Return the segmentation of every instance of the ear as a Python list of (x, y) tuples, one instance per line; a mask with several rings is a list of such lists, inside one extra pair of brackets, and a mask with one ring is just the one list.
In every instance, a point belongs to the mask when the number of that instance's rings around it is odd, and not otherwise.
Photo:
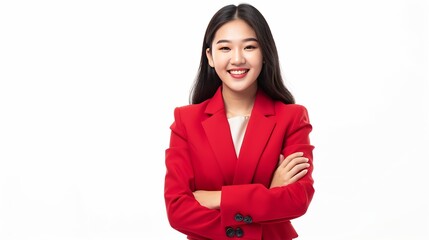
[(209, 65), (212, 67), (214, 67), (213, 58), (209, 47), (208, 49), (207, 47), (206, 52), (206, 56), (208, 60)]

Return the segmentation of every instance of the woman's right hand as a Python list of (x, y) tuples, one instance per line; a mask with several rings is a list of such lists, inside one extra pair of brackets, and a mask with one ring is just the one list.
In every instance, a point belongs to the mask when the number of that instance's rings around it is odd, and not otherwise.
[(303, 157), (303, 152), (297, 152), (291, 154), (285, 158), (283, 155), (280, 155), (279, 160), (279, 164), (275, 172), (272, 180), (270, 186), (270, 188), (285, 186), (289, 184), (293, 183), (297, 181), (304, 176), (308, 172), (307, 168), (311, 165), (308, 162), (308, 158)]

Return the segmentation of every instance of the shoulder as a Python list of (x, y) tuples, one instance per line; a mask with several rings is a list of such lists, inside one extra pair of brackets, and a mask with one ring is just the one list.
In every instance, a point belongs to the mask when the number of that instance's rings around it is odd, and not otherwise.
[(204, 113), (208, 103), (208, 100), (198, 104), (192, 104), (179, 106), (174, 109), (174, 114), (176, 121), (178, 118), (185, 119), (193, 119), (198, 117), (196, 116), (200, 116)]
[(276, 115), (279, 120), (282, 121), (295, 122), (293, 123), (301, 122), (308, 123), (310, 122), (309, 115), (307, 109), (304, 105), (296, 104), (285, 104), (281, 102), (275, 102)]
[(304, 114), (302, 113), (307, 114), (307, 110), (305, 106), (298, 104), (286, 104), (282, 102), (278, 101), (275, 101), (275, 105), (276, 113), (279, 114)]

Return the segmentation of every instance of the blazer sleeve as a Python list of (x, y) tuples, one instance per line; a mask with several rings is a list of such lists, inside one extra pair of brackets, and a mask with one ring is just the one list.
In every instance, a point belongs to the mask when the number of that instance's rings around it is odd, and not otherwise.
[(221, 227), (221, 218), (219, 210), (214, 210), (201, 206), (192, 195), (195, 190), (193, 170), (188, 152), (188, 147), (186, 130), (181, 120), (180, 108), (176, 108), (174, 112), (174, 121), (170, 128), (171, 130), (170, 145), (166, 152), (165, 162), (166, 164), (166, 172), (164, 186), (164, 195), (168, 219), (171, 226), (175, 229), (189, 236), (208, 239), (224, 239), (226, 230)]
[[(226, 186), (222, 187), (221, 206), (222, 221), (227, 225), (238, 224), (234, 217), (238, 214), (245, 216), (250, 217), (252, 223), (273, 223), (287, 221), (303, 215), (307, 210), (312, 199), (314, 193), (312, 173), (313, 171), (313, 157), (312, 150), (315, 148), (310, 144), (309, 135), (312, 129), (306, 108), (300, 105), (296, 105), (294, 118), (290, 126), (286, 128), (285, 139), (284, 137), (282, 153), (287, 156), (295, 152), (303, 152), (305, 157), (309, 158), (310, 167), (308, 173), (302, 178), (296, 182), (285, 186), (268, 189), (263, 184), (251, 184)], [(240, 223), (243, 224), (249, 223), (249, 221)]]

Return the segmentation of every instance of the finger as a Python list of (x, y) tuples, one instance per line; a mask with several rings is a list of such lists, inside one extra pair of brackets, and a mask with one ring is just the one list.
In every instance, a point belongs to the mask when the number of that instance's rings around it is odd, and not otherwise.
[(290, 159), (288, 160), (298, 157), (302, 157), (303, 156), (303, 152), (297, 152), (293, 153), (287, 156), (286, 159)]
[(289, 162), (298, 157), (302, 157), (303, 156), (303, 152), (296, 152), (294, 153), (293, 153), (289, 155), (284, 159), (282, 163), (281, 162), (282, 167), (286, 167), (284, 166), (288, 165)]
[(306, 163), (310, 162), (309, 161), (309, 159), (304, 157), (299, 157), (295, 158), (291, 160), (287, 163), (285, 167), (287, 170), (291, 170), (294, 167), (299, 164)]
[(283, 154), (280, 154), (279, 159), (278, 166), (280, 166), (280, 165), (284, 160), (285, 158)]
[(308, 173), (308, 169), (305, 169), (301, 171), (295, 175), (289, 180), (289, 184), (292, 183), (296, 182), (297, 181), (303, 177)]
[[(308, 168), (309, 166), (310, 168), (310, 164), (305, 162), (306, 163), (301, 163), (294, 166), (289, 170), (287, 174), (290, 176), (294, 176), (301, 171)], [(286, 167), (285, 169), (287, 169)]]

